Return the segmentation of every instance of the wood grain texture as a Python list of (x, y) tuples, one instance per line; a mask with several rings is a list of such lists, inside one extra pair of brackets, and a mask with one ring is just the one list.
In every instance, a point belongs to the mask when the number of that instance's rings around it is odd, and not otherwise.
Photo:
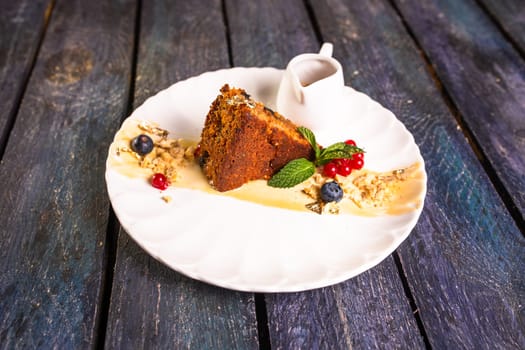
[(280, 294), (266, 294), (272, 348), (281, 349), (382, 349), (386, 348), (397, 349), (421, 349), (425, 347), (424, 342), (415, 324), (410, 307), (404, 297), (404, 293), (393, 258), (390, 256), (378, 266), (346, 282), (316, 290), (298, 293)]
[[(356, 278), (335, 286), (301, 293), (278, 294), (265, 294), (268, 313), (268, 324), (272, 348), (279, 349), (314, 348), (326, 349), (347, 348), (397, 348), (423, 348), (424, 344), (414, 319), (393, 259), (390, 257), (374, 269)], [(256, 2), (228, 1), (227, 6), (229, 24), (232, 29), (231, 34), (233, 61), (237, 64), (248, 66), (257, 65), (275, 65), (282, 68), (295, 55), (305, 52), (317, 52), (320, 45), (311, 26), (305, 26), (304, 23), (310, 23), (307, 12), (302, 1), (271, 2), (261, 1)], [(254, 29), (254, 18), (256, 18), (256, 26), (263, 25), (262, 29)], [(266, 55), (266, 47), (271, 47), (272, 51)], [(259, 40), (263, 48), (259, 49)], [(326, 40), (334, 40), (330, 36)], [(256, 30), (258, 34), (251, 34)], [(234, 15), (240, 13), (244, 16)]]
[[(143, 348), (258, 349), (258, 344), (254, 294), (228, 291), (193, 280), (179, 274), (158, 263), (137, 245), (125, 232), (120, 231), (106, 340), (106, 348), (139, 349)], [(155, 93), (182, 79), (208, 71), (229, 66), (226, 32), (220, 0), (200, 1), (202, 2), (170, 1), (143, 2), (139, 43), (135, 98), (136, 106)]]
[(50, 0), (0, 1), (0, 101), (2, 101), (2, 108), (0, 112), (0, 153), (5, 143), (11, 122), (14, 117), (28, 77), (39, 44), (40, 38), (45, 28), (46, 11), (49, 7)]
[(228, 50), (225, 27), (220, 0), (208, 0), (198, 3), (189, 3), (180, 1), (157, 1), (154, 5), (146, 1), (143, 5), (137, 63), (136, 88), (134, 102), (135, 108), (142, 104), (145, 99), (179, 81), (204, 72), (229, 67)]
[(69, 0), (57, 2), (14, 126), (0, 168), (3, 195), (0, 207), (0, 338), (2, 348), (86, 348), (95, 346), (101, 287), (104, 274), (104, 248), (109, 209), (104, 180), (105, 157), (111, 138), (126, 107), (133, 29), (134, 7), (131, 1), (109, 1), (102, 3)]
[[(501, 201), (442, 98), (417, 48), (405, 29), (401, 20), (387, 1), (374, 0), (364, 3), (339, 0), (327, 0), (323, 2), (312, 2), (323, 38), (335, 42), (335, 55), (340, 59), (345, 70), (347, 83), (368, 94), (394, 112), (413, 134), (423, 154), (429, 181), (424, 211), (415, 229), (398, 251), (431, 348), (524, 348), (524, 326), (523, 303), (525, 296), (525, 286), (522, 276), (525, 269), (525, 240)], [(439, 27), (416, 29), (427, 34)]]
[(522, 218), (525, 218), (525, 117), (525, 61), (505, 39), (491, 20), (472, 0), (458, 2), (454, 0), (410, 2), (405, 0), (397, 2), (400, 10), (435, 68), (436, 72), (463, 118), (509, 193)]
[(230, 32), (230, 37), (233, 65), (238, 66), (246, 66), (253, 67), (268, 66), (284, 69), (289, 60), (295, 55), (306, 52), (319, 52), (320, 45), (315, 38), (315, 33), (302, 0), (295, 0), (283, 2), (278, 0), (262, 1), (225, 0)]
[(519, 47), (522, 53), (525, 53), (525, 5), (522, 0), (501, 0), (497, 1), (483, 0), (479, 0), (498, 23)]
[(106, 348), (133, 349), (164, 348), (229, 349), (258, 349), (254, 298), (252, 294), (235, 292), (223, 289), (190, 279), (172, 270), (151, 258), (122, 231), (118, 247), (118, 256), (106, 340)]

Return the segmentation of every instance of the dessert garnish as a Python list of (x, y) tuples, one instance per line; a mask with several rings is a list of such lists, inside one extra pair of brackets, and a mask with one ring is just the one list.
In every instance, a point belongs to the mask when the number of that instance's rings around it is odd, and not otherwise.
[[(364, 164), (364, 153), (354, 153), (351, 158), (343, 158), (335, 159), (325, 164), (323, 168), (323, 175), (334, 179), (336, 175), (347, 176), (351, 174), (353, 170), (359, 170), (363, 168)], [(344, 143), (355, 146), (355, 141), (351, 140), (348, 140)]]
[(119, 158), (123, 153), (131, 155), (134, 162), (141, 168), (150, 170), (149, 181), (152, 186), (162, 191), (166, 190), (177, 178), (178, 174), (177, 169), (182, 166), (186, 162), (193, 159), (194, 147), (185, 145), (183, 140), (168, 139), (168, 131), (160, 128), (152, 123), (145, 121), (138, 121), (135, 126), (138, 129), (137, 136), (133, 136), (123, 145), (116, 148), (116, 154)]
[(332, 202), (339, 202), (343, 197), (343, 190), (339, 184), (340, 183), (338, 183), (334, 181), (324, 183), (321, 187), (320, 194), (321, 199), (325, 202), (327, 203)]
[(164, 202), (169, 203), (172, 201), (172, 197), (170, 196), (162, 196), (161, 198)]
[[(295, 159), (289, 162), (268, 181), (268, 185), (273, 187), (284, 188), (292, 187), (308, 179), (314, 174), (317, 167), (323, 166), (323, 171), (329, 177), (334, 177), (338, 174), (344, 176), (350, 175), (353, 166), (362, 168), (363, 164), (363, 155), (364, 151), (356, 145), (354, 141), (350, 140), (335, 143), (325, 148), (320, 147), (317, 143), (314, 133), (306, 127), (298, 127), (297, 130), (307, 139), (315, 153), (315, 157), (313, 161), (303, 158)], [(355, 161), (353, 156), (357, 154), (361, 154), (355, 158), (360, 160), (360, 162)]]
[(142, 134), (131, 140), (130, 145), (132, 150), (136, 152), (138, 154), (142, 156), (143, 156), (149, 153), (153, 150), (154, 146), (153, 140), (148, 135)]
[[(301, 191), (315, 201), (304, 205), (309, 210), (321, 214), (325, 213), (338, 214), (341, 207), (347, 207), (349, 202), (353, 203), (356, 207), (365, 212), (376, 211), (381, 212), (390, 206), (394, 203), (399, 203), (399, 194), (404, 183), (416, 180), (421, 167), (417, 162), (405, 168), (401, 168), (386, 172), (359, 171), (349, 176), (344, 176), (337, 174), (334, 179), (327, 178), (324, 174), (317, 172), (310, 178), (301, 185)], [(342, 197), (338, 198), (340, 192)], [(341, 188), (341, 193), (337, 188)], [(414, 208), (419, 205), (415, 204)]]
[(162, 190), (166, 190), (169, 186), (169, 181), (164, 174), (160, 173), (156, 173), (152, 176), (151, 181), (151, 185), (155, 188)]

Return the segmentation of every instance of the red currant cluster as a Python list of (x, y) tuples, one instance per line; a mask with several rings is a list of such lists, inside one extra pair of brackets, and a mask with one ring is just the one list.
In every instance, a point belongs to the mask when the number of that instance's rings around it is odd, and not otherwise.
[[(354, 153), (351, 158), (344, 158), (334, 159), (324, 165), (323, 170), (323, 175), (334, 179), (336, 175), (347, 176), (351, 174), (352, 170), (359, 170), (363, 168), (364, 164), (364, 153)], [(346, 140), (345, 143), (352, 146), (356, 146), (355, 141), (351, 140)]]

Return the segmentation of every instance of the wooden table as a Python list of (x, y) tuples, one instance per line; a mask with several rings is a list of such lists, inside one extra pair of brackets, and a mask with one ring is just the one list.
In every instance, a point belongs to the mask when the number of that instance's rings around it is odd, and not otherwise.
[[(106, 348), (325, 349), (348, 348), (517, 349), (525, 349), (525, 5), (522, 0), (368, 0), (244, 1), (240, 0), (162, 1), (0, 0), (0, 348)], [(106, 151), (122, 120), (148, 97), (178, 81), (207, 71), (234, 66), (269, 66), (284, 68), (290, 58), (302, 52), (316, 52), (324, 41), (334, 43), (334, 55), (344, 66), (346, 83), (390, 108), (413, 134), (426, 162), (428, 189), (423, 215), (407, 240), (381, 264), (352, 279), (330, 287), (305, 292), (265, 294), (230, 291), (195, 281), (175, 272), (148, 256), (119, 226), (110, 206), (104, 179)]]

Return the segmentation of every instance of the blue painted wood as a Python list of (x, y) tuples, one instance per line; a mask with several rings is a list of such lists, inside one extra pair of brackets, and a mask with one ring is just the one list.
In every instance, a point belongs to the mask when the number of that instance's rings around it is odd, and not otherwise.
[(0, 1), (0, 8), (0, 60), (0, 101), (2, 101), (2, 108), (0, 112), (0, 155), (6, 142), (10, 127), (15, 117), (16, 112), (34, 61), (34, 57), (37, 51), (40, 39), (45, 28), (46, 18), (46, 11), (51, 9), (49, 0), (25, 0), (21, 1)]
[(266, 298), (270, 328), (270, 337), (272, 346), (285, 349), (307, 348), (314, 349), (381, 349), (385, 348), (400, 349), (421, 349), (425, 347), (424, 340), (415, 323), (412, 312), (405, 297), (394, 260), (391, 256), (376, 267), (346, 282), (316, 290), (298, 293), (278, 294), (267, 294)]
[[(119, 235), (117, 255), (105, 346), (109, 348), (138, 349), (142, 348), (257, 349), (258, 345), (254, 294), (229, 291), (193, 280), (174, 272), (152, 258), (137, 245), (125, 232), (121, 231)], [(135, 107), (148, 97), (182, 79), (208, 71), (229, 66), (226, 32), (220, 0), (195, 2), (181, 1), (142, 2), (135, 96)]]
[(141, 18), (137, 64), (135, 97), (133, 102), (135, 109), (149, 97), (176, 82), (207, 71), (230, 67), (226, 37), (227, 33), (222, 14), (220, 0), (208, 0), (198, 3), (187, 3), (180, 0), (175, 1), (160, 1), (156, 4), (144, 3)]
[(459, 2), (451, 0), (412, 3), (400, 1), (398, 6), (433, 65), (438, 76), (477, 142), (509, 194), (522, 219), (525, 217), (525, 117), (525, 61), (505, 39), (491, 20), (473, 0)]
[[(281, 293), (265, 295), (268, 318), (269, 337), (272, 348), (285, 349), (383, 348), (424, 348), (424, 340), (420, 334), (407, 299), (393, 258), (390, 257), (370, 271), (356, 278), (335, 286), (301, 293)], [(317, 52), (320, 47), (303, 1), (260, 2), (234, 1), (226, 1), (226, 7), (230, 24), (233, 59), (236, 65), (247, 66), (261, 66), (272, 65), (283, 68), (292, 57), (303, 52)], [(325, 37), (327, 41), (336, 40), (335, 51), (338, 59), (343, 45), (333, 37)], [(336, 23), (343, 23), (345, 17)]]
[[(428, 177), (428, 192), (423, 213), (415, 229), (398, 251), (403, 268), (429, 343), (432, 348), (524, 348), (525, 319), (522, 311), (525, 298), (525, 287), (522, 276), (525, 269), (525, 240), (488, 178), (443, 98), (421, 55), (396, 12), (387, 1), (376, 0), (363, 2), (328, 1), (312, 3), (323, 39), (335, 42), (335, 55), (340, 58), (346, 71), (346, 81), (357, 89), (365, 92), (393, 111), (413, 134), (426, 162)], [(446, 21), (424, 27), (411, 25), (419, 19), (438, 20), (441, 11), (426, 13), (427, 8), (418, 1), (399, 1), (401, 7), (410, 9), (412, 21), (408, 21), (411, 31), (430, 38), (442, 28), (450, 28)], [(443, 42), (436, 42), (431, 51), (443, 56)], [(458, 94), (470, 95), (471, 85), (458, 86)], [(473, 65), (474, 56), (461, 59), (463, 65)], [(484, 78), (483, 73), (474, 71), (470, 73), (476, 79)], [(506, 121), (497, 119), (496, 129)], [(499, 108), (508, 100), (502, 101), (495, 105)], [(486, 37), (493, 34), (489, 32), (478, 36)], [(446, 61), (452, 65), (460, 59)], [(469, 43), (468, 37), (462, 36), (464, 42)], [(443, 87), (448, 90), (448, 80)], [(502, 130), (501, 136), (509, 135)]]
[(512, 39), (522, 52), (522, 54), (525, 53), (525, 5), (522, 0), (501, 0), (497, 1), (483, 0), (479, 0), (482, 5), (486, 8), (493, 18), (502, 27), (505, 32)]
[[(441, 194), (438, 201), (427, 203), (428, 210), (436, 214), (421, 221), (420, 241), (411, 241), (401, 256), (414, 290), (427, 289), (429, 276), (434, 276), (433, 293), (417, 294), (421, 312), (444, 313), (440, 318), (423, 318), (438, 347), (491, 348), (525, 348), (525, 316), (522, 302), (525, 298), (525, 283), (522, 275), (525, 270), (525, 239), (494, 195), (484, 178), (477, 173), (475, 164), (466, 164), (458, 152), (459, 147), (454, 143), (444, 140), (435, 146), (447, 161), (439, 164), (442, 176), (436, 180), (437, 187), (431, 190), (436, 194)], [(431, 61), (438, 75), (483, 152), (488, 157), (522, 215), (524, 207), (524, 189), (525, 144), (519, 130), (524, 130), (525, 94), (525, 63), (473, 1), (426, 1), (409, 4), (405, 2), (398, 3), (402, 14)], [(426, 249), (429, 242), (433, 242), (440, 248)], [(434, 29), (423, 37), (420, 33), (431, 27)]]
[(257, 329), (253, 294), (230, 291), (190, 279), (168, 268), (147, 255), (125, 232), (121, 231), (118, 246), (117, 258), (105, 344), (106, 348), (137, 349), (157, 348), (238, 349), (258, 349)]
[(105, 154), (125, 109), (131, 63), (134, 10), (133, 1), (114, 1), (96, 2), (67, 0), (56, 2), (49, 25), (0, 166), (1, 191), (0, 214), (0, 342), (2, 348), (60, 348), (69, 349), (95, 347), (97, 343), (97, 322), (100, 315), (101, 286), (105, 271), (105, 240), (109, 209), (104, 180)]
[(262, 1), (249, 1), (227, 0), (225, 4), (228, 18), (233, 65), (238, 66), (263, 67), (268, 66), (284, 69), (290, 58), (298, 54), (306, 52), (319, 52), (320, 45), (315, 38), (315, 32), (302, 1), (294, 0), (284, 4), (279, 4), (274, 1), (269, 3)]

